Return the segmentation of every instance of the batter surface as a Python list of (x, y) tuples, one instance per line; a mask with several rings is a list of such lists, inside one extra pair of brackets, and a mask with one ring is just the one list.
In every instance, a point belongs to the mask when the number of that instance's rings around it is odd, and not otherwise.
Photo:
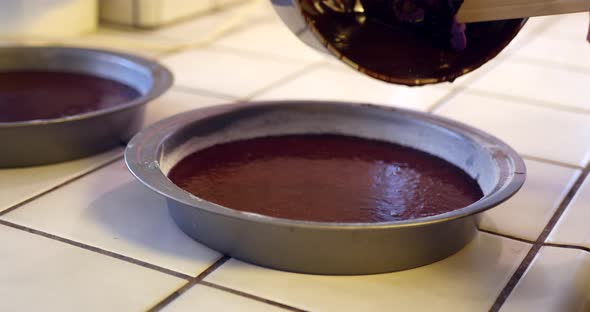
[(376, 222), (411, 219), (439, 214), (464, 207), (480, 199), (483, 195), (476, 181), (458, 168), (444, 160), (414, 149), (395, 144), (337, 135), (289, 135), (251, 139), (217, 145), (197, 152), (180, 161), (169, 173), (169, 178), (177, 185), (198, 197), (233, 209), (290, 219), (329, 222)]
[(9, 72), (0, 72), (0, 122), (12, 122), (51, 119), (80, 114), (114, 106), (122, 104), (140, 96), (138, 91), (122, 83), (89, 75), (75, 73), (34, 71), (13, 71)]

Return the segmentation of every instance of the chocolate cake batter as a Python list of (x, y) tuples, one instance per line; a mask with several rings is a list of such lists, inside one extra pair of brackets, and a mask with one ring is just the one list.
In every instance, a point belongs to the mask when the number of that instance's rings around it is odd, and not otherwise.
[[(303, 13), (308, 23), (319, 32), (328, 45), (339, 54), (359, 66), (358, 70), (376, 78), (399, 84), (418, 85), (452, 80), (477, 68), (497, 55), (516, 35), (524, 23), (523, 19), (464, 24), (458, 24), (454, 17), (462, 2), (457, 0), (361, 0), (363, 7), (362, 12), (356, 12), (351, 9), (335, 9), (327, 5), (332, 0), (302, 0)], [(356, 1), (340, 1), (350, 5)]]
[(15, 71), (13, 72), (0, 72), (0, 122), (13, 122), (50, 119), (80, 114), (114, 106), (124, 103), (140, 96), (138, 91), (126, 85), (110, 80), (84, 74), (60, 72), (26, 71)]
[(467, 206), (484, 196), (476, 181), (458, 168), (444, 160), (414, 149), (384, 142), (336, 135), (289, 135), (252, 139), (221, 144), (197, 152), (180, 161), (169, 173), (169, 178), (180, 187), (201, 198), (233, 209), (290, 219), (329, 222), (378, 222), (411, 219), (439, 214)]

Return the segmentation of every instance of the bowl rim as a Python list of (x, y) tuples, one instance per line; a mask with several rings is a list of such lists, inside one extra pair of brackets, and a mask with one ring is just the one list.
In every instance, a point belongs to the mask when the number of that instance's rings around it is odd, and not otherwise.
[[(372, 104), (332, 101), (312, 101), (288, 100), (286, 101), (266, 101), (244, 102), (206, 107), (178, 114), (160, 121), (144, 129), (134, 136), (125, 149), (124, 156), (126, 165), (134, 177), (147, 187), (166, 198), (203, 211), (245, 221), (300, 228), (354, 230), (371, 228), (376, 229), (384, 229), (427, 226), (471, 216), (497, 206), (512, 197), (522, 186), (526, 178), (526, 165), (518, 153), (505, 143), (497, 138), (473, 127), (442, 117), (427, 113)], [(351, 108), (369, 108), (402, 115), (419, 121), (431, 123), (461, 136), (465, 136), (489, 151), (494, 161), (500, 165), (500, 161), (511, 163), (509, 167), (500, 167), (500, 176), (505, 177), (503, 182), (499, 181), (488, 195), (468, 206), (437, 215), (406, 220), (379, 222), (361, 222), (355, 223), (310, 221), (281, 218), (236, 210), (201, 199), (177, 186), (163, 173), (159, 166), (160, 147), (164, 141), (174, 133), (183, 129), (187, 125), (210, 117), (233, 113), (239, 110), (270, 106), (303, 105), (333, 105)]]
[(10, 50), (15, 51), (21, 54), (25, 53), (32, 54), (47, 52), (60, 53), (69, 53), (88, 54), (92, 58), (92, 54), (105, 55), (118, 58), (133, 63), (142, 67), (148, 71), (153, 83), (146, 93), (118, 105), (113, 106), (79, 114), (48, 119), (40, 119), (10, 122), (0, 122), (0, 129), (5, 128), (10, 128), (57, 124), (67, 122), (80, 121), (118, 112), (150, 102), (160, 96), (172, 86), (174, 80), (172, 72), (157, 61), (143, 57), (122, 52), (103, 49), (79, 47), (73, 46), (62, 46), (50, 45), (48, 46), (33, 46), (29, 47), (21, 46), (6, 46), (0, 48), (0, 52)]

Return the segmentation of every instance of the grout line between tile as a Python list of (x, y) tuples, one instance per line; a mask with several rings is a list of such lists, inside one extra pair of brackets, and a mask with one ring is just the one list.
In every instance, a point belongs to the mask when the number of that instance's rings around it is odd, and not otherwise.
[(486, 233), (492, 235), (498, 236), (509, 239), (525, 243), (530, 244), (535, 244), (535, 242), (533, 241), (528, 240), (505, 234), (484, 229), (479, 228), (478, 230), (481, 232)]
[[(456, 95), (462, 91), (466, 90), (471, 85), (472, 85), (486, 74), (492, 71), (500, 65), (510, 59), (515, 57), (517, 51), (521, 49), (533, 40), (536, 37), (531, 35), (524, 38), (513, 47), (509, 50), (505, 50), (509, 48), (507, 47), (498, 55), (493, 59), (497, 62), (494, 64), (486, 63), (490, 67), (483, 70), (483, 68), (478, 68), (472, 72), (467, 74), (471, 77), (467, 77), (463, 83), (459, 84), (455, 90), (454, 95)], [(542, 32), (551, 26), (551, 23), (545, 23), (534, 28), (536, 32)], [(429, 111), (430, 112), (434, 112), (435, 109), (437, 109), (444, 104), (444, 101), (439, 101), (433, 105)], [(448, 98), (446, 99), (443, 98), (443, 100), (448, 100)]]
[(162, 267), (136, 259), (117, 253), (93, 246), (88, 245), (52, 234), (3, 220), (0, 220), (0, 224), (9, 227), (23, 231), (67, 244), (71, 245), (96, 253), (114, 258), (150, 269), (169, 275), (186, 280), (190, 280), (191, 276), (181, 273)]
[(542, 245), (544, 246), (542, 247), (553, 247), (570, 249), (574, 249), (584, 251), (590, 253), (590, 248), (581, 246), (570, 245), (564, 244), (550, 243), (546, 243)]
[(572, 187), (565, 197), (561, 204), (552, 217), (537, 241), (538, 243), (543, 244), (565, 211), (573, 199), (577, 192), (581, 187), (583, 183), (590, 173), (590, 163), (584, 169), (577, 179)]
[[(585, 34), (579, 35), (581, 36), (576, 36), (572, 34), (563, 34), (563, 32), (548, 32), (543, 34), (545, 37), (556, 40), (573, 41), (577, 41), (579, 42), (585, 40)], [(557, 23), (559, 22), (554, 22)]]
[(190, 278), (188, 282), (180, 288), (175, 291), (163, 299), (151, 308), (146, 311), (153, 312), (162, 310), (166, 306), (179, 297), (185, 292), (200, 282), (210, 274), (230, 259), (231, 258), (227, 256), (223, 256), (202, 272), (195, 278)]
[(326, 64), (323, 60), (318, 62), (314, 62), (305, 66), (299, 70), (296, 71), (276, 81), (275, 81), (268, 85), (250, 94), (239, 99), (246, 101), (250, 100), (272, 89), (280, 86), (290, 81), (311, 71), (326, 65)]
[[(518, 50), (523, 48), (527, 44), (533, 41), (538, 36), (544, 33), (548, 29), (556, 23), (556, 21), (549, 20), (542, 23), (534, 27), (530, 27), (530, 33), (526, 34), (526, 37), (522, 38), (521, 42), (516, 42), (516, 44), (508, 54), (513, 55)], [(527, 28), (528, 22), (526, 22), (522, 29)]]
[[(219, 40), (238, 32), (245, 31), (248, 29), (266, 21), (265, 19), (251, 21), (246, 28), (239, 29), (246, 26), (242, 25), (234, 25), (232, 30), (231, 27), (222, 32), (213, 38), (203, 40), (199, 40), (192, 42), (186, 42), (177, 46), (171, 48), (158, 56), (158, 58), (162, 58), (174, 55), (175, 54), (183, 52), (202, 48), (209, 47), (217, 48), (219, 46), (213, 44), (219, 41)], [(161, 37), (169, 39), (176, 39), (162, 33)], [(238, 51), (232, 50), (228, 50), (234, 53)]]
[(555, 61), (529, 56), (517, 54), (513, 54), (513, 58), (516, 62), (521, 63), (532, 65), (538, 65), (543, 67), (547, 67), (561, 70), (585, 74), (590, 74), (590, 68), (583, 66), (561, 63)]
[[(133, 35), (138, 33), (131, 34), (130, 32), (133, 31), (137, 32), (137, 29), (131, 27), (127, 29), (119, 27), (111, 27), (114, 25), (109, 25), (106, 27), (101, 27), (96, 31), (85, 34), (72, 38), (64, 38), (56, 41), (54, 44), (61, 46), (80, 45), (79, 43), (72, 43), (72, 40), (80, 39), (84, 39), (86, 36), (94, 34), (100, 34), (100, 31), (109, 31), (118, 32), (115, 34), (108, 34), (108, 36), (112, 36), (121, 39), (125, 39), (137, 42), (144, 46), (145, 51), (151, 53), (148, 55), (144, 55), (144, 57), (157, 61), (161, 57), (172, 50), (175, 44), (170, 43), (166, 44), (156, 42), (159, 40), (171, 40), (170, 38), (164, 37), (157, 34), (149, 34), (150, 38), (139, 38)], [(125, 53), (138, 54), (132, 51), (127, 47), (119, 47), (118, 50)], [(83, 43), (81, 47), (86, 47)]]
[(524, 275), (542, 247), (546, 245), (545, 241), (564, 212), (585, 180), (589, 176), (590, 170), (590, 164), (588, 164), (579, 176), (576, 181), (562, 201), (560, 205), (535, 242), (533, 246), (529, 251), (519, 266), (503, 289), (490, 309), (489, 312), (495, 312), (499, 311), (516, 286)]
[[(525, 105), (537, 107), (541, 107), (554, 110), (579, 114), (590, 115), (590, 109), (581, 108), (563, 105), (555, 102), (529, 98), (507, 94), (483, 90), (471, 87), (471, 85), (485, 75), (484, 73), (455, 88), (448, 94), (431, 106), (428, 110), (429, 112), (433, 112), (441, 107), (451, 98), (461, 92), (488, 97), (500, 100), (509, 101), (513, 102), (518, 105)], [(496, 64), (494, 68), (498, 66), (500, 64)], [(493, 69), (492, 67), (488, 72)]]
[[(141, 14), (140, 9), (139, 0), (131, 0), (132, 7), (131, 9), (132, 25), (99, 19), (100, 25), (102, 27), (112, 28), (120, 30), (131, 31), (148, 32), (162, 28), (178, 26), (186, 22), (189, 22), (201, 17), (212, 16), (225, 10), (215, 7), (208, 11), (195, 13), (179, 18), (173, 20), (159, 26), (143, 26), (139, 24)], [(160, 36), (169, 39), (174, 39), (174, 37), (166, 36)], [(158, 33), (153, 35), (159, 35)]]
[[(253, 19), (251, 18), (255, 16), (250, 15), (245, 17), (245, 19), (241, 25), (237, 25), (234, 29), (216, 38), (215, 40), (211, 41), (211, 44), (220, 40), (224, 38), (241, 32), (245, 32), (257, 26), (266, 24), (274, 21), (273, 17), (264, 16), (262, 17), (257, 17)], [(216, 10), (217, 14), (233, 10), (234, 16), (237, 12), (234, 7), (233, 9), (220, 9)], [(165, 34), (161, 34), (168, 38), (172, 38), (176, 36), (170, 36)], [(247, 3), (241, 6), (246, 6), (250, 4)], [(229, 17), (232, 18), (233, 16)]]
[(448, 93), (438, 100), (436, 102), (426, 109), (427, 112), (432, 113), (433, 113), (444, 105), (449, 101), (461, 93), (461, 92), (466, 88), (462, 86), (458, 86), (455, 88), (451, 89)]
[[(211, 47), (224, 51), (228, 51), (233, 53), (237, 53), (258, 58), (272, 59), (273, 60), (283, 62), (305, 63), (314, 62), (321, 62), (321, 60), (308, 60), (306, 59), (269, 53), (255, 51), (239, 48), (234, 47), (221, 43), (216, 43), (211, 44)], [(321, 55), (319, 51), (317, 53)]]
[(37, 199), (53, 191), (71, 183), (80, 179), (94, 172), (110, 165), (114, 163), (123, 159), (123, 154), (113, 159), (105, 162), (96, 167), (73, 177), (46, 190), (29, 198), (11, 206), (4, 210), (0, 211), (0, 217), (9, 213), (36, 199)]
[(194, 278), (194, 280), (198, 281), (202, 281), (204, 279), (217, 269), (227, 262), (227, 261), (231, 259), (229, 256), (224, 255), (209, 267)]
[(500, 310), (502, 306), (510, 295), (529, 267), (540, 249), (540, 245), (535, 243), (517, 268), (509, 280), (496, 299), (489, 311), (492, 312), (496, 312)]
[[(139, 30), (148, 31), (155, 30), (161, 28), (173, 26), (181, 24), (185, 22), (191, 21), (195, 19), (219, 12), (218, 8), (212, 10), (203, 12), (199, 12), (195, 13), (168, 21), (163, 24), (156, 26), (144, 26), (139, 24), (139, 19), (137, 19), (137, 23), (134, 23), (135, 30)], [(162, 12), (161, 7), (156, 11)], [(163, 2), (159, 2), (160, 6), (164, 3)], [(142, 16), (139, 13), (138, 16)], [(117, 23), (113, 25), (118, 25)]]
[(563, 105), (553, 102), (512, 95), (488, 91), (483, 90), (470, 87), (466, 87), (465, 92), (481, 96), (484, 96), (501, 100), (507, 100), (514, 101), (518, 105), (525, 105), (545, 108), (555, 110), (588, 115), (590, 114), (590, 110), (582, 108), (575, 107)]
[(220, 93), (213, 91), (191, 87), (175, 84), (172, 88), (172, 90), (175, 90), (187, 93), (204, 96), (214, 97), (225, 100), (232, 101), (236, 101), (239, 99), (231, 95)]
[(533, 156), (521, 153), (518, 154), (525, 159), (541, 162), (549, 164), (578, 170), (583, 170), (584, 168), (582, 167), (559, 161), (552, 160), (543, 158), (541, 157)]
[[(451, 84), (457, 84), (457, 89), (464, 90), (468, 87), (484, 77), (487, 74), (495, 69), (503, 63), (507, 61), (513, 54), (500, 54), (493, 59), (493, 64), (491, 60), (481, 66), (483, 67), (477, 68), (470, 72), (464, 75), (459, 77), (460, 78), (464, 77), (464, 82), (457, 83), (452, 81)], [(483, 68), (485, 64), (488, 68)]]
[(225, 287), (220, 285), (204, 281), (201, 281), (199, 284), (213, 288), (219, 290), (230, 293), (260, 302), (268, 304), (277, 307), (290, 311), (299, 312), (307, 312), (304, 310), (274, 301), (253, 295), (246, 293), (230, 288)]
[(496, 63), (492, 64), (488, 63), (489, 68), (478, 68), (474, 71), (467, 74), (471, 76), (465, 78), (465, 82), (459, 83), (447, 94), (426, 110), (429, 112), (433, 113), (445, 104), (451, 99), (459, 94), (468, 90), (470, 85), (472, 85), (479, 80), (488, 73), (492, 71), (500, 65), (508, 60), (513, 54), (517, 50), (533, 39), (528, 38), (520, 42), (517, 47), (513, 48), (514, 50), (509, 53), (505, 54), (498, 55), (495, 59)]

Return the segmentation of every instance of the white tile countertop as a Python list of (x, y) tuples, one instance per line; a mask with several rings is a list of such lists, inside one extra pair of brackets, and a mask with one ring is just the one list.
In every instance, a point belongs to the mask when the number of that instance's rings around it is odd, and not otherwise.
[(158, 30), (138, 31), (104, 27), (94, 33), (56, 44), (87, 46), (124, 50), (156, 58), (173, 70), (177, 82), (170, 92), (147, 106), (147, 124), (180, 112), (209, 105), (220, 105), (241, 100), (310, 99), (363, 101), (430, 112), (465, 122), (495, 135), (512, 145), (525, 159), (529, 172), (526, 184), (515, 197), (484, 215), (478, 237), (459, 253), (434, 264), (402, 272), (362, 276), (323, 276), (288, 273), (259, 267), (224, 256), (188, 238), (171, 222), (163, 199), (135, 181), (122, 162), (122, 148), (84, 159), (41, 167), (0, 170), (0, 311), (321, 311), (590, 311), (590, 45), (585, 41), (588, 13), (532, 19), (511, 46), (492, 62), (453, 83), (414, 89), (391, 85), (367, 78), (307, 48), (288, 32), (266, 4), (241, 20), (243, 26), (218, 38), (203, 39), (239, 11), (239, 7)]

